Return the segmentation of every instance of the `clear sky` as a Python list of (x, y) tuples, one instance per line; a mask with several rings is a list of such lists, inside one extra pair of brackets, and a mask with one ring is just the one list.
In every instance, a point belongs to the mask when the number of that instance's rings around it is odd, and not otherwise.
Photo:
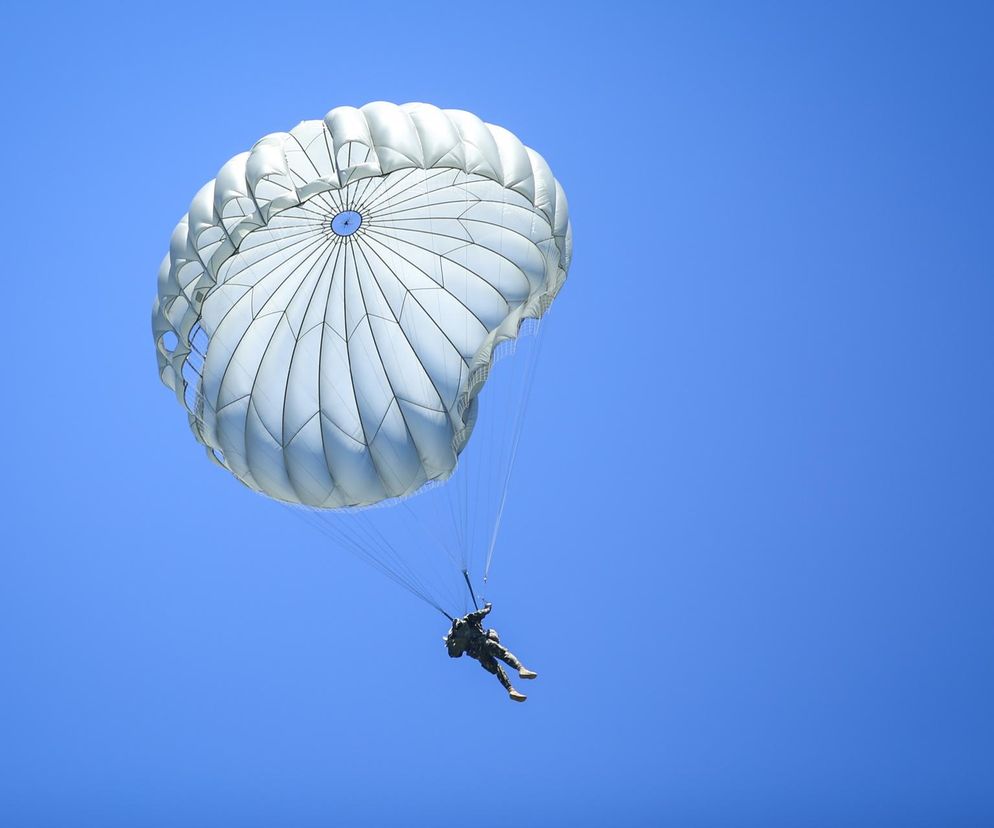
[[(991, 14), (985, 4), (513, 4), (265, 3), (62, 6), (34, 2), (6, 12), (1, 29), (4, 206), (4, 525), (0, 567), (0, 824), (21, 828), (281, 826), (789, 826), (994, 824), (994, 608), (994, 334)], [(545, 156), (570, 197), (576, 254), (544, 345), (491, 591), (501, 636), (540, 674), (525, 705), (509, 704), (492, 677), (441, 648), (444, 619), (203, 458), (174, 399), (158, 381), (149, 324), (156, 272), (173, 226), (199, 187), (254, 140), (341, 105), (382, 99), (463, 108), (510, 129)]]

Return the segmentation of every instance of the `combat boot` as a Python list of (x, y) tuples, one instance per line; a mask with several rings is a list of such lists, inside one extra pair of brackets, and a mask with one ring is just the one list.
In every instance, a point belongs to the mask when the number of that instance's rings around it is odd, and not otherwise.
[(537, 673), (528, 669), (521, 667), (518, 672), (520, 678), (525, 679), (533, 679), (537, 677)]
[(517, 702), (523, 702), (526, 700), (527, 696), (523, 694), (512, 688), (508, 692), (509, 698)]

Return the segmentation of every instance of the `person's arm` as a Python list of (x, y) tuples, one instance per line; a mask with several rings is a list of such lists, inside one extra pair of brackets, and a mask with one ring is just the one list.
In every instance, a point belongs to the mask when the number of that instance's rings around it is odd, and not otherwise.
[(472, 624), (477, 624), (481, 623), (483, 618), (490, 613), (492, 606), (491, 602), (487, 602), (482, 609), (469, 614), (465, 617), (467, 621)]

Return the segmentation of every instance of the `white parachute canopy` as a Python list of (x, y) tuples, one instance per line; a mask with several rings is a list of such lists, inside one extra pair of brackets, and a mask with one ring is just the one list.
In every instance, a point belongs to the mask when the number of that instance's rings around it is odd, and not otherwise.
[[(354, 509), (409, 496), (451, 477), (476, 425), (481, 392), (499, 347), (543, 316), (565, 280), (572, 251), (566, 196), (543, 159), (509, 132), (465, 112), (418, 104), (379, 103), (333, 109), (323, 120), (304, 121), (289, 132), (267, 135), (248, 152), (233, 157), (198, 194), (177, 226), (159, 274), (152, 321), (160, 375), (187, 410), (191, 429), (210, 457), (251, 488), (283, 502), (323, 510)], [(499, 456), (511, 462), (523, 404), (491, 429), (504, 437)], [(366, 555), (376, 544), (360, 539), (357, 544)], [(506, 479), (510, 466), (488, 472)]]

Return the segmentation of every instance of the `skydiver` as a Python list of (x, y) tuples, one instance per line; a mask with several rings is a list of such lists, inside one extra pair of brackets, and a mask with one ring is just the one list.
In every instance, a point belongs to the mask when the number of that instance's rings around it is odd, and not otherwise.
[(507, 691), (510, 698), (517, 702), (524, 702), (527, 697), (514, 688), (502, 667), (497, 662), (498, 658), (517, 671), (521, 679), (533, 679), (537, 677), (537, 673), (523, 667), (519, 660), (500, 643), (498, 634), (494, 629), (483, 630), (482, 619), (491, 611), (492, 605), (488, 601), (482, 609), (468, 614), (462, 618), (453, 620), (452, 627), (444, 639), (449, 656), (453, 658), (461, 657), (465, 653), (478, 661), (484, 669), (496, 676)]

